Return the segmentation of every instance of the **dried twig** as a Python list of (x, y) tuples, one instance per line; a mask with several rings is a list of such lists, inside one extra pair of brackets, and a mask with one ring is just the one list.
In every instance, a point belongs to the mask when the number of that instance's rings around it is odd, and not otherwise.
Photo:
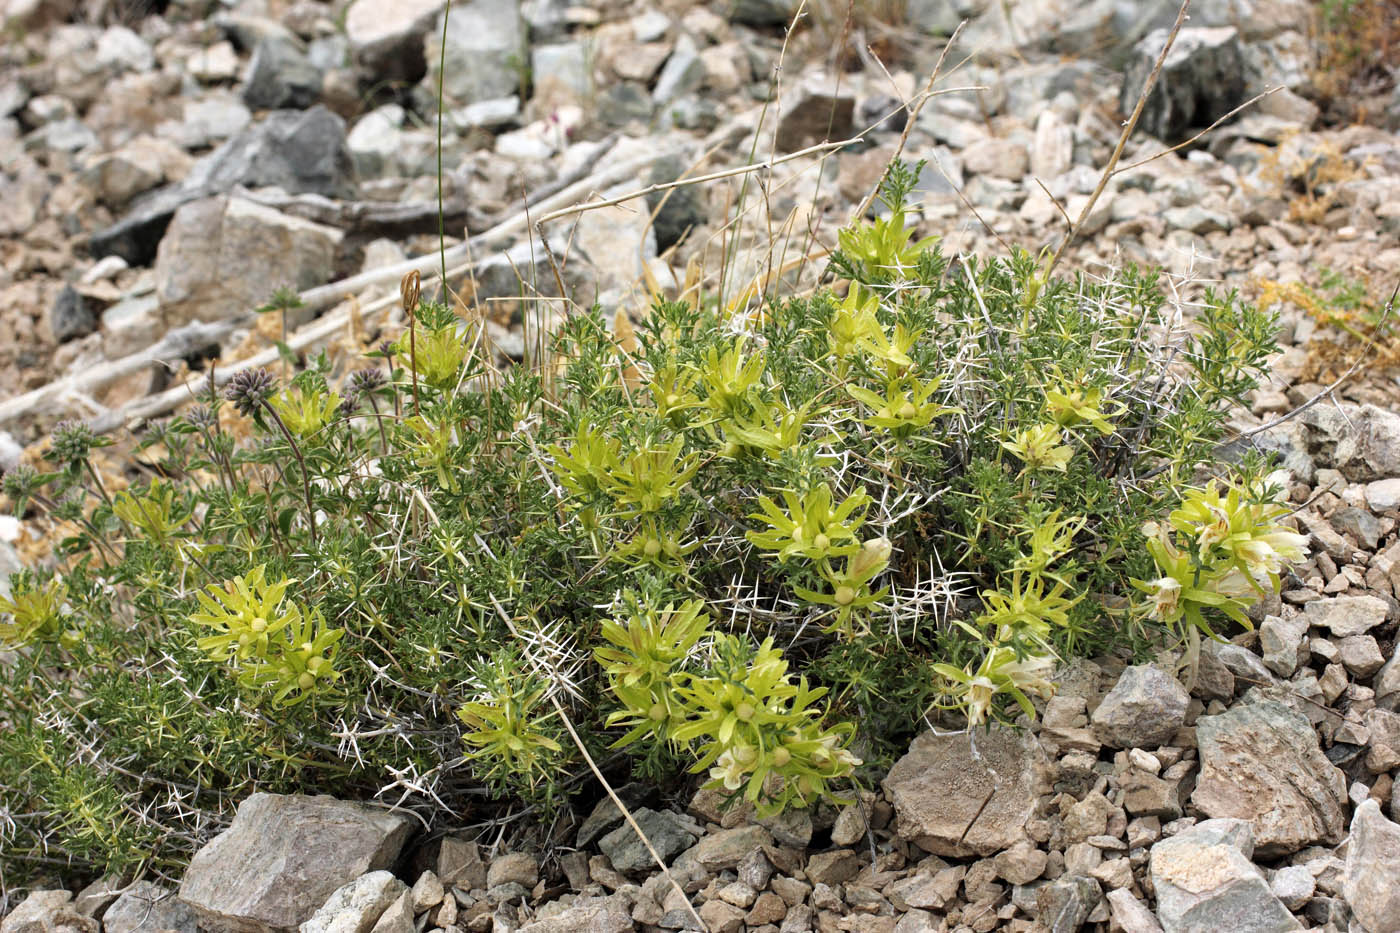
[(1177, 17), (1141, 93), (1132, 113), (1126, 123), (1111, 157), (1102, 174), (1096, 187), (1083, 207), (1077, 220), (1066, 233), (1045, 271), (1046, 277), (1052, 273), (1066, 250), (1086, 221), (1100, 196), (1113, 176), (1124, 149), (1138, 122), (1170, 51), (1186, 18), (1191, 0), (1182, 0)]

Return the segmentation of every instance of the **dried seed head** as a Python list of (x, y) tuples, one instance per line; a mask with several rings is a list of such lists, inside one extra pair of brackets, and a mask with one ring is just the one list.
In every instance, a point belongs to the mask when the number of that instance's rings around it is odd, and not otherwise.
[(411, 270), (401, 278), (401, 300), (403, 308), (406, 314), (411, 315), (415, 312), (419, 302), (420, 286), (420, 273), (416, 270)]
[(224, 391), (224, 397), (235, 405), (238, 411), (244, 415), (251, 415), (261, 402), (271, 394), (274, 382), (273, 374), (262, 368), (239, 371), (230, 380)]
[(52, 452), (57, 460), (67, 463), (75, 463), (86, 459), (96, 437), (86, 424), (73, 420), (65, 420), (56, 425), (52, 434)]
[(203, 405), (196, 405), (187, 412), (186, 419), (194, 426), (207, 429), (216, 427), (218, 423), (217, 417), (210, 407)]
[(385, 375), (381, 369), (370, 367), (355, 371), (349, 378), (349, 392), (353, 395), (361, 395), (373, 392), (382, 387), (386, 381)]

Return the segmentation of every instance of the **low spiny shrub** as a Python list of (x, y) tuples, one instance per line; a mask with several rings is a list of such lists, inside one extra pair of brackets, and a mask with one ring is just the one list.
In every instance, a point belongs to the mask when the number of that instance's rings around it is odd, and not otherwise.
[(65, 532), (50, 568), (13, 577), (0, 635), (11, 652), (0, 663), (0, 843), (7, 873), (176, 868), (252, 788), (381, 798), (444, 819), (467, 819), (489, 795), (546, 810), (589, 779), (577, 740), (605, 770), (674, 784), (687, 770), (765, 813), (842, 796), (928, 725), (1016, 720), (1052, 691), (1056, 660), (1107, 650), (1193, 649), (1221, 625), (1238, 624), (1301, 549), (1256, 461), (1228, 468), (1213, 461), (1228, 411), (1245, 397), (1273, 346), (1273, 320), (1228, 295), (1208, 295), (1190, 327), (1172, 318), (1154, 274), (1127, 269), (1102, 279), (1049, 277), (1036, 257), (947, 259), (934, 240), (912, 243), (902, 204), (916, 174), (896, 164), (887, 178), (883, 219), (842, 232), (825, 289), (728, 310), (716, 302), (657, 302), (624, 342), (596, 307), (563, 320), (548, 359), (494, 370), (479, 327), (405, 289), (413, 326), (347, 374), (320, 357), (288, 380), (252, 370), (142, 437), (139, 479), (112, 495), (91, 463), (97, 437), (78, 423), (54, 431), (50, 473), (16, 470), (3, 483), (15, 509)]

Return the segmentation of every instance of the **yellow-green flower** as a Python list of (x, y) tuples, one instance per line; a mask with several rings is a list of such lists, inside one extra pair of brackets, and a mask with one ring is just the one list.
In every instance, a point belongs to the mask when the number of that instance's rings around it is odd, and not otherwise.
[(268, 402), (291, 433), (303, 438), (309, 438), (333, 421), (341, 401), (340, 395), (332, 391), (295, 387), (272, 398)]
[(1025, 469), (1033, 471), (1043, 469), (1066, 472), (1074, 451), (1063, 443), (1063, 434), (1058, 424), (1048, 423), (1021, 430), (1013, 441), (1003, 441), (1001, 445), (1024, 463)]

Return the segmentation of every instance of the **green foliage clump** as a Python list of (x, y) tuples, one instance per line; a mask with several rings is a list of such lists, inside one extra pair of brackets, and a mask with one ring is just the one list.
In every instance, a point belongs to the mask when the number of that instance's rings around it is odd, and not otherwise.
[(347, 374), (321, 356), (289, 380), (250, 370), (143, 436), (130, 487), (109, 496), (90, 458), (98, 439), (70, 424), (54, 442), (55, 472), (16, 471), (3, 484), (14, 505), (63, 533), (50, 571), (15, 578), (0, 626), (10, 656), (0, 661), (0, 842), (8, 872), (176, 867), (251, 789), (381, 797), (437, 817), (466, 818), (493, 795), (548, 809), (589, 777), (587, 764), (673, 782), (687, 770), (765, 814), (842, 795), (926, 726), (1034, 716), (1062, 658), (1120, 648), (1140, 652), (1183, 645), (1235, 623), (1301, 551), (1256, 463), (1228, 469), (1213, 463), (1228, 412), (1251, 388), (1272, 346), (1272, 320), (1230, 295), (1209, 295), (1194, 327), (1175, 329), (1154, 275), (1130, 268), (1105, 279), (1049, 277), (1033, 257), (947, 259), (934, 241), (913, 242), (902, 207), (915, 175), (896, 165), (887, 184), (885, 220), (846, 232), (829, 268), (837, 286), (733, 311), (702, 300), (656, 303), (624, 351), (599, 307), (568, 316), (546, 358), (501, 371), (491, 366), (479, 326), (432, 302), (418, 307), (412, 331), (371, 353), (364, 368)]

